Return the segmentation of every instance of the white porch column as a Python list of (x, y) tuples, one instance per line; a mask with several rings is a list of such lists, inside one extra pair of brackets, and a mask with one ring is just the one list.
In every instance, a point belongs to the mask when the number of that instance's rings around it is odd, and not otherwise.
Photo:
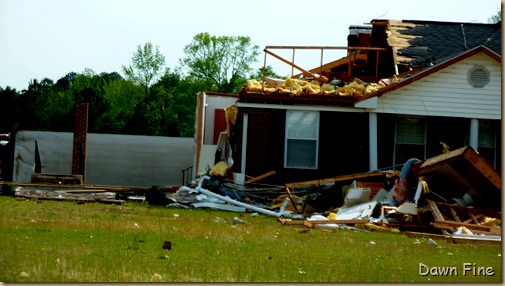
[(246, 158), (247, 144), (247, 140), (248, 120), (248, 113), (244, 113), (243, 118), (243, 122), (242, 141), (242, 145), (241, 164), (241, 173), (244, 174), (246, 173)]
[(378, 169), (378, 153), (377, 140), (378, 142), (377, 133), (377, 113), (373, 112), (369, 112), (369, 165), (370, 171), (373, 171)]
[(469, 144), (474, 150), (478, 151), (478, 145), (479, 121), (478, 119), (473, 118), (472, 120), (471, 118), (470, 129)]

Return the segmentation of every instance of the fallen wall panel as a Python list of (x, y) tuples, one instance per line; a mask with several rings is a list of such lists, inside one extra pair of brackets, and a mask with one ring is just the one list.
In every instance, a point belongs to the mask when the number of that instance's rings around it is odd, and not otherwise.
[[(99, 134), (98, 134), (89, 133), (88, 136), (86, 168), (86, 184), (109, 185), (148, 187), (154, 184), (161, 186), (174, 185), (180, 185), (182, 181), (182, 170), (193, 164), (194, 144), (194, 138), (188, 138)], [(35, 141), (37, 139), (43, 173), (58, 174), (71, 174), (73, 133), (30, 131), (19, 131), (16, 136), (13, 167), (13, 182), (30, 182), (31, 176), (34, 172), (35, 156)]]

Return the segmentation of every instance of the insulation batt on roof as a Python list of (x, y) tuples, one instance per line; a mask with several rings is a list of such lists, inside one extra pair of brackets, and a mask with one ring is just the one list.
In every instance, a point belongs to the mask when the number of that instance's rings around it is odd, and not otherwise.
[(269, 87), (268, 85), (264, 85), (263, 81), (258, 81), (254, 79), (250, 80), (245, 87), (249, 90), (247, 91), (256, 92), (273, 93), (277, 92), (282, 93), (288, 93), (292, 96), (299, 96), (302, 94), (307, 94), (330, 95), (336, 94), (342, 96), (352, 96), (359, 97), (372, 94), (386, 85), (382, 82), (378, 83), (366, 83), (356, 78), (353, 82), (347, 84), (342, 87), (336, 87), (331, 84), (326, 84), (320, 85), (320, 83), (316, 81), (310, 81), (299, 79), (295, 79), (288, 77), (281, 83), (277, 82), (275, 87)]

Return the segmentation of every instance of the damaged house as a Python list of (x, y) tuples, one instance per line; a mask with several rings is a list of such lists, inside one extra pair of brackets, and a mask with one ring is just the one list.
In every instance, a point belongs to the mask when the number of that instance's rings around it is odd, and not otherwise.
[[(274, 171), (274, 175), (263, 178), (262, 183), (278, 185), (378, 170), (399, 169), (410, 158), (425, 159), (470, 145), (497, 171), (501, 171), (501, 24), (484, 24), (420, 21), (372, 20), (370, 25), (352, 26), (348, 37), (347, 56), (307, 71), (277, 56), (272, 50), (283, 48), (297, 49), (318, 47), (265, 47), (265, 56), (273, 56), (303, 72), (283, 81), (267, 79), (257, 85), (248, 84), (238, 95), (200, 94), (197, 110), (195, 172), (200, 174), (220, 160), (222, 150), (228, 134), (235, 178), (239, 180), (247, 180), (247, 176), (258, 176)], [(233, 124), (226, 124), (223, 108), (234, 103), (238, 110)], [(307, 82), (319, 80), (321, 91), (316, 91), (300, 81), (303, 76)], [(324, 90), (330, 84), (336, 89)], [(321, 51), (332, 47), (320, 47)]]

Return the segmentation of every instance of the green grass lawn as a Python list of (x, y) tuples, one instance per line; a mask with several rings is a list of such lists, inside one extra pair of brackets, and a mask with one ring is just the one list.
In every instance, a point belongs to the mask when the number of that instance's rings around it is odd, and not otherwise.
[[(130, 203), (123, 205), (109, 205), (96, 203), (80, 204), (69, 202), (22, 200), (0, 195), (0, 281), (7, 282), (498, 282), (502, 282), (501, 245), (464, 243), (453, 244), (437, 239), (438, 246), (429, 245), (425, 239), (408, 237), (402, 234), (341, 230), (330, 232), (319, 229), (308, 229), (301, 226), (281, 225), (275, 218), (262, 215), (254, 217), (249, 214), (197, 209), (187, 209), (151, 206), (145, 203)], [(233, 224), (233, 218), (237, 216), (249, 223)], [(171, 250), (162, 249), (165, 241), (171, 241)], [(489, 268), (485, 275), (481, 272), (479, 267)], [(443, 269), (451, 270), (448, 274), (442, 275)], [(464, 264), (468, 270), (463, 271)]]

